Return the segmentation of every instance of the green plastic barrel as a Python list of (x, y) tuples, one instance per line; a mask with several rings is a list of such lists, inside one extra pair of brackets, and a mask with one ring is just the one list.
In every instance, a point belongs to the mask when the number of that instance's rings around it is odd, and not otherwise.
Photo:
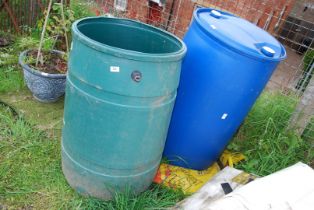
[(181, 66), (181, 61), (186, 52), (186, 46), (180, 39), (165, 31), (133, 20), (101, 17), (87, 18), (75, 22), (72, 27), (73, 42), (69, 60), (69, 69), (67, 81), (62, 139), (62, 166), (63, 172), (69, 184), (81, 194), (109, 200), (115, 192), (127, 190), (137, 193), (141, 192), (148, 188), (152, 181), (160, 163), (179, 81)]

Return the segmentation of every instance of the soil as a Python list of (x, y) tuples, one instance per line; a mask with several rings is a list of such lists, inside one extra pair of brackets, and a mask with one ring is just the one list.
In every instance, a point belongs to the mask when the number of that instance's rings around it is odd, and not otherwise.
[(33, 50), (29, 52), (28, 51), (27, 57), (29, 58), (25, 59), (30, 62), (25, 62), (33, 68), (42, 72), (48, 73), (51, 74), (58, 74), (62, 73), (63, 74), (67, 72), (67, 61), (64, 57), (64, 56), (54, 52), (49, 51), (45, 51), (41, 52), (43, 59), (43, 63), (39, 62), (37, 66), (36, 67), (37, 50)]

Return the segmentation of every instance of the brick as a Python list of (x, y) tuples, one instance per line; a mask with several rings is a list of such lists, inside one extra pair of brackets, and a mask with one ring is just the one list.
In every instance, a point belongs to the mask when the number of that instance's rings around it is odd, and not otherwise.
[[(277, 23), (281, 23), (284, 21), (278, 21), (281, 11), (285, 9), (285, 11), (282, 17), (284, 19), (288, 16), (295, 3), (295, 0), (166, 0), (166, 4), (161, 9), (161, 16), (157, 18), (157, 22), (150, 22), (153, 24), (161, 26), (180, 36), (184, 34), (189, 26), (194, 10), (196, 4), (205, 7), (212, 7), (224, 10), (240, 16), (254, 23), (257, 22), (260, 27), (264, 26), (270, 13), (273, 11), (274, 13), (268, 28), (269, 32), (273, 32)], [(150, 12), (148, 4), (149, 0), (128, 0), (128, 6), (125, 15), (130, 18), (137, 19), (146, 23), (150, 23), (149, 16)], [(106, 0), (106, 5), (112, 5), (113, 8), (114, 0)], [(172, 14), (170, 12), (172, 7), (173, 5)], [(108, 8), (104, 8), (103, 10), (108, 10)]]

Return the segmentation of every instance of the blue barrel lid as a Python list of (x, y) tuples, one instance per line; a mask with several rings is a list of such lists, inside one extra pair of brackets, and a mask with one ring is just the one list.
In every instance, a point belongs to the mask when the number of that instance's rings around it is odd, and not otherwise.
[(258, 59), (278, 61), (286, 58), (286, 52), (282, 44), (277, 41), (272, 35), (246, 20), (229, 13), (214, 9), (210, 8), (199, 8), (194, 13), (194, 18), (196, 22), (205, 33), (219, 41), (228, 47), (238, 52)]

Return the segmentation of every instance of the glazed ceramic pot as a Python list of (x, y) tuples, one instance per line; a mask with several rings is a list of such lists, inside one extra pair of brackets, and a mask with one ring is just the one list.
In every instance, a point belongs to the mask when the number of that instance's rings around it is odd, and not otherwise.
[[(23, 67), (24, 78), (27, 86), (33, 94), (35, 99), (41, 102), (48, 103), (57, 101), (60, 97), (64, 95), (65, 91), (66, 79), (66, 74), (52, 74), (43, 72), (35, 69), (31, 67), (25, 63), (25, 58), (30, 50), (26, 50), (20, 54), (19, 59), (19, 64)], [(64, 52), (53, 50), (52, 53), (64, 54)]]

